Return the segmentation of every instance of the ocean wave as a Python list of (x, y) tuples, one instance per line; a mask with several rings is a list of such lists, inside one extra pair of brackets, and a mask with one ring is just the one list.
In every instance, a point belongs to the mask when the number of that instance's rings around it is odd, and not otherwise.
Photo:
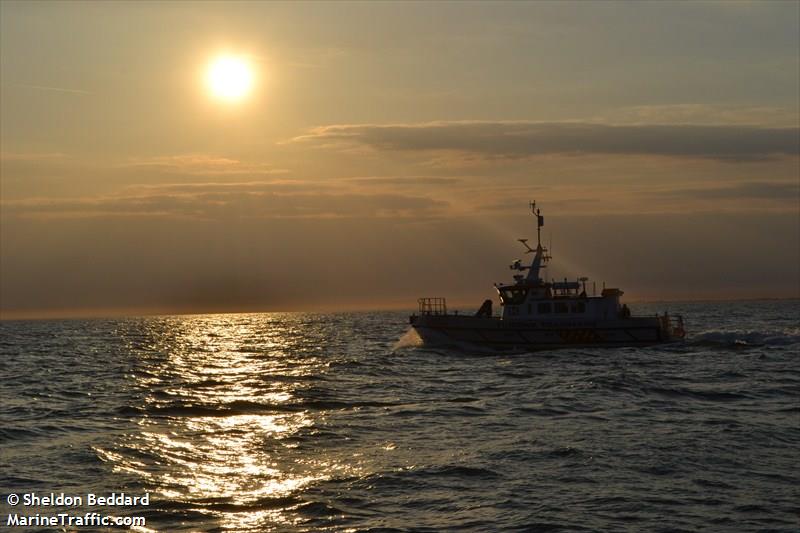
[(737, 401), (751, 398), (749, 395), (739, 392), (708, 390), (695, 390), (683, 387), (645, 387), (642, 389), (645, 393), (671, 398), (690, 398), (695, 400), (715, 402)]
[(800, 332), (797, 328), (793, 330), (773, 331), (739, 330), (708, 330), (690, 336), (687, 343), (697, 345), (706, 345), (732, 347), (763, 346), (784, 346), (800, 343)]
[(291, 510), (307, 518), (327, 518), (346, 514), (343, 510), (320, 501), (307, 501), (296, 506)]
[(221, 417), (248, 414), (258, 414), (266, 412), (275, 413), (291, 413), (305, 411), (331, 411), (375, 407), (392, 407), (397, 405), (396, 403), (375, 401), (357, 401), (353, 402), (322, 400), (309, 400), (300, 402), (288, 403), (268, 403), (248, 401), (237, 401), (226, 403), (212, 404), (175, 402), (159, 404), (151, 404), (144, 407), (126, 405), (118, 408), (117, 413), (124, 416), (140, 416), (144, 415), (174, 417), (190, 417), (194, 416), (205, 417)]
[(277, 496), (273, 497), (266, 497), (246, 502), (237, 502), (229, 498), (218, 498), (192, 499), (187, 501), (173, 500), (159, 503), (160, 508), (171, 511), (186, 509), (186, 510), (201, 509), (210, 510), (220, 512), (237, 512), (260, 511), (276, 509), (281, 509), (302, 504), (302, 500), (293, 496)]

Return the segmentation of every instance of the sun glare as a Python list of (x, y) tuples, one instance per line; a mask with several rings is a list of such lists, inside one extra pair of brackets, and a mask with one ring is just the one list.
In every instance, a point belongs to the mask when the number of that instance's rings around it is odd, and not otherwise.
[(208, 68), (206, 80), (210, 91), (215, 97), (231, 102), (239, 101), (246, 97), (253, 85), (253, 70), (246, 60), (240, 57), (232, 56), (222, 56), (213, 60)]

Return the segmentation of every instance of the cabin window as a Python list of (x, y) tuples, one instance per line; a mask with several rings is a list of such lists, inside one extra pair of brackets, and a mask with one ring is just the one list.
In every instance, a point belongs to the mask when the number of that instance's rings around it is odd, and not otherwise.
[(506, 288), (501, 291), (500, 295), (502, 300), (504, 304), (514, 305), (518, 305), (523, 303), (527, 296), (529, 290), (522, 288)]
[(574, 313), (585, 313), (586, 309), (586, 305), (585, 302), (576, 302), (578, 303), (572, 305), (571, 308), (571, 312)]
[(548, 301), (544, 303), (539, 303), (537, 309), (538, 313), (541, 314), (546, 314), (551, 312), (551, 305)]
[(567, 303), (561, 302), (556, 302), (554, 306), (555, 313), (568, 313), (569, 311), (569, 307)]

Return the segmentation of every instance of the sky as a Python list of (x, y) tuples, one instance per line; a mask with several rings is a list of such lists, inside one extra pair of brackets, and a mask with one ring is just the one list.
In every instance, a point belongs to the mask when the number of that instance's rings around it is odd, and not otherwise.
[[(535, 199), (545, 215), (544, 239), (554, 257), (546, 276), (559, 279), (585, 276), (624, 289), (627, 301), (800, 297), (800, 2), (372, 2), (4, 2), (0, 2), (0, 318), (211, 312), (326, 311), (415, 307), (417, 296), (444, 296), (467, 310), (494, 296), (493, 283), (511, 281), (510, 263), (524, 252), (516, 238), (536, 238), (527, 203)], [(208, 68), (220, 56), (240, 59), (252, 80), (242, 99), (226, 100), (209, 90)]]

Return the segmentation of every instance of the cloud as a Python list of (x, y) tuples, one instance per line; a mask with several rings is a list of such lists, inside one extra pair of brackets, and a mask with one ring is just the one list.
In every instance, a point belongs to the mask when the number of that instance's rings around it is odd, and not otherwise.
[(0, 153), (0, 161), (43, 161), (62, 160), (67, 158), (66, 154), (59, 152), (11, 152)]
[(282, 179), (265, 181), (217, 182), (160, 183), (150, 184), (135, 184), (125, 187), (121, 194), (128, 196), (145, 196), (161, 194), (193, 195), (217, 192), (229, 193), (238, 192), (250, 193), (281, 192), (309, 192), (333, 189), (332, 185), (318, 181)]
[(767, 126), (774, 127), (796, 127), (798, 123), (797, 111), (787, 108), (771, 106), (736, 106), (716, 104), (685, 104), (672, 104), (631, 106), (615, 109), (603, 117), (595, 117), (597, 122), (620, 124), (669, 124), (688, 125), (695, 124)]
[(201, 154), (183, 154), (177, 155), (134, 159), (122, 166), (129, 168), (139, 169), (158, 170), (166, 173), (194, 175), (261, 175), (286, 174), (287, 170), (272, 167), (268, 164), (244, 162), (237, 159)]
[(32, 89), (42, 91), (56, 92), (72, 94), (79, 95), (92, 95), (93, 93), (89, 91), (79, 89), (58, 87), (52, 86), (46, 86), (26, 84), (11, 84), (15, 87), (26, 89)]
[(60, 199), (44, 198), (7, 201), (2, 203), (3, 216), (43, 218), (154, 217), (213, 220), (251, 218), (356, 218), (413, 217), (437, 215), (448, 206), (447, 202), (423, 197), (399, 194), (359, 194), (347, 192), (329, 192), (293, 191), (278, 184), (237, 184), (231, 185), (213, 183), (131, 189), (113, 196)]
[(421, 176), (405, 176), (383, 177), (377, 176), (375, 177), (359, 177), (347, 178), (343, 181), (361, 185), (374, 186), (448, 186), (463, 181), (459, 178), (449, 177)]
[(783, 202), (790, 202), (796, 206), (800, 192), (800, 187), (799, 183), (783, 182), (745, 182), (729, 186), (682, 189), (650, 194), (661, 196), (665, 195), (674, 197), (719, 200), (765, 200)]
[(455, 152), (489, 158), (524, 158), (543, 155), (585, 155), (589, 154), (620, 155), (641, 155), (738, 160), (757, 160), (776, 156), (797, 155), (800, 151), (800, 127), (777, 128), (742, 125), (637, 124), (625, 125), (584, 122), (548, 122), (502, 121), (495, 122), (459, 121), (381, 125), (371, 124), (322, 126), (312, 129), (308, 134), (294, 138), (293, 142), (311, 142), (329, 146), (333, 143), (344, 145), (363, 145), (379, 151), (428, 151)]

